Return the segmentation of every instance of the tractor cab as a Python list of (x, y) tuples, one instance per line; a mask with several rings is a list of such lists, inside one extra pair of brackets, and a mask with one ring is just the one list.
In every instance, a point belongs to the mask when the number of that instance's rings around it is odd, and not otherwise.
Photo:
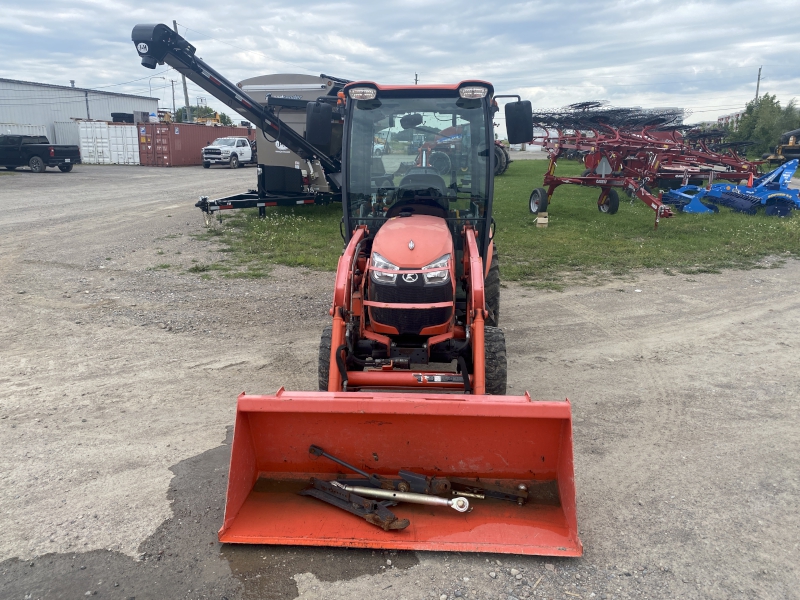
[[(349, 375), (349, 370), (393, 372), (422, 364), (455, 362), (465, 376), (451, 379), (455, 387), (470, 391), (469, 373), (473, 373), (470, 333), (476, 307), (480, 309), (501, 365), (492, 365), (493, 380), (485, 382), (489, 393), (505, 393), (505, 353), (501, 330), (496, 329), (499, 318), (499, 268), (492, 238), (492, 208), (494, 157), (493, 117), (497, 109), (492, 85), (478, 80), (443, 86), (384, 86), (369, 82), (348, 83), (340, 95), (343, 113), (342, 172), (343, 234), (348, 247), (342, 260), (353, 260), (347, 267), (352, 274), (348, 292), (347, 333), (343, 351), (332, 350), (339, 372), (330, 375), (325, 357), (326, 337), (324, 333), (320, 357), (320, 388), (340, 388), (340, 380), (349, 380), (352, 388), (360, 377)], [(329, 119), (322, 107), (309, 105), (306, 136), (312, 143), (325, 144)], [(382, 152), (375, 153), (375, 139), (382, 140)]]

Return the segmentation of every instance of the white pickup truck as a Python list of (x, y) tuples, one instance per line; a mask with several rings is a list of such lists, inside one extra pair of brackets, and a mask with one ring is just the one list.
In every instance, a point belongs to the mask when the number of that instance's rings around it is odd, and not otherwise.
[(235, 169), (244, 164), (257, 164), (257, 159), (256, 152), (253, 144), (245, 137), (226, 137), (216, 139), (208, 146), (202, 148), (202, 163), (204, 168), (209, 168), (213, 164), (224, 164), (229, 165), (231, 169)]

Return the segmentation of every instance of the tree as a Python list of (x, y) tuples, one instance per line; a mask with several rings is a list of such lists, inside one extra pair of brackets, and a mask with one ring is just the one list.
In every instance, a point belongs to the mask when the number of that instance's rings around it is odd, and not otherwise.
[(797, 108), (793, 99), (783, 109), (775, 95), (765, 94), (759, 98), (748, 103), (744, 113), (740, 119), (737, 130), (733, 132), (733, 126), (729, 124), (726, 128), (730, 133), (726, 139), (730, 141), (746, 141), (755, 143), (748, 150), (748, 154), (752, 157), (760, 157), (764, 154), (772, 151), (779, 143), (780, 137), (783, 133), (800, 127), (800, 112)]
[[(192, 119), (214, 117), (215, 111), (207, 106), (190, 106)], [(186, 107), (184, 106), (176, 110), (175, 121), (178, 122), (186, 122)]]
[(219, 113), (220, 124), (228, 126), (234, 125), (231, 119), (227, 114), (223, 113)]

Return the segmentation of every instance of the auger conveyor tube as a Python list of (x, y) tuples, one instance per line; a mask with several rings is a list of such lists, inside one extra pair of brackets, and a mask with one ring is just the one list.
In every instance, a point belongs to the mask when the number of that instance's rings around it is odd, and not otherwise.
[(154, 70), (158, 64), (167, 64), (222, 102), (257, 125), (266, 134), (273, 137), (303, 159), (318, 159), (327, 174), (341, 172), (341, 166), (339, 161), (327, 155), (311, 144), (301, 135), (279, 119), (272, 110), (266, 108), (195, 55), (196, 48), (165, 24), (141, 24), (134, 27), (131, 36), (144, 66)]

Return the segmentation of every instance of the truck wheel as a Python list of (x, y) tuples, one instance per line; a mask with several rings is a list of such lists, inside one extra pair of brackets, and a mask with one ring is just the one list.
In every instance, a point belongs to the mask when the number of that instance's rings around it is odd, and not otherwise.
[(209, 161), (203, 161), (202, 166), (206, 169), (210, 168), (211, 164)]
[(12, 171), (16, 169), (18, 167), (16, 166), (5, 166), (6, 169), (10, 171)]
[(239, 160), (237, 155), (232, 155), (230, 159), (230, 168), (233, 169), (237, 169), (239, 166)]
[(46, 171), (46, 166), (44, 162), (41, 158), (37, 156), (33, 156), (29, 162), (29, 166), (32, 172), (37, 173), (42, 173)]
[(484, 321), (487, 326), (497, 327), (499, 325), (500, 299), (500, 279), (498, 255), (496, 246), (493, 245), (493, 249), (490, 267), (489, 271), (484, 283), (484, 288), (485, 300), (489, 315)]
[(59, 170), (62, 172), (71, 172), (73, 168), (73, 164), (60, 164), (62, 165), (58, 165)]
[(548, 200), (547, 191), (543, 188), (537, 188), (532, 191), (529, 201), (529, 209), (532, 214), (535, 214), (547, 212)]
[(319, 391), (328, 391), (328, 385), (330, 362), (330, 357), (332, 333), (332, 326), (328, 326), (323, 329), (320, 341), (319, 350), (318, 373), (318, 385)]
[(616, 214), (618, 210), (619, 206), (619, 197), (616, 191), (612, 189), (610, 189), (605, 199), (602, 203), (598, 203), (598, 211), (609, 214)]
[(491, 395), (505, 395), (507, 384), (507, 370), (506, 347), (504, 335), (503, 331), (495, 327), (484, 326), (484, 333), (485, 359), (485, 393)]

